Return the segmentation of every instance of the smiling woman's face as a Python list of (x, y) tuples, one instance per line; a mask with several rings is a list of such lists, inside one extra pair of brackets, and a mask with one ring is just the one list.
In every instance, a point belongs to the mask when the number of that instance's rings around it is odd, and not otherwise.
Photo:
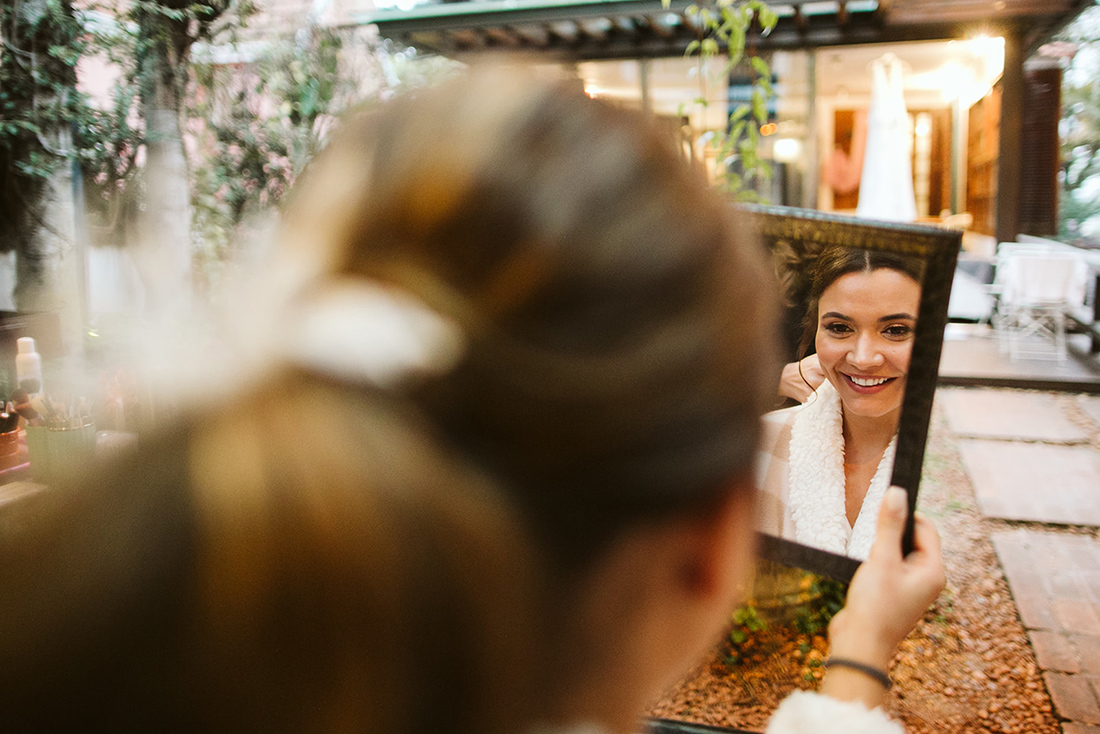
[(815, 344), (823, 370), (840, 395), (846, 414), (870, 417), (882, 417), (900, 410), (905, 388), (920, 297), (920, 285), (907, 275), (893, 269), (882, 268), (869, 272), (856, 272), (843, 275), (823, 290), (818, 306), (818, 322)]

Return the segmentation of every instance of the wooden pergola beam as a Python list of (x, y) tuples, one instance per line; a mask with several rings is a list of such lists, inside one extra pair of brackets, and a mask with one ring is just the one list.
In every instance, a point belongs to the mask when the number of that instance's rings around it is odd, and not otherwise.
[(539, 48), (544, 48), (549, 45), (550, 31), (544, 24), (538, 24), (530, 23), (513, 26), (512, 30), (518, 35), (530, 44)]
[(662, 38), (671, 38), (674, 34), (673, 29), (664, 23), (663, 19), (650, 15), (642, 15), (638, 20), (639, 27), (643, 28)]
[(485, 29), (486, 36), (498, 45), (513, 49), (518, 48), (521, 44), (521, 38), (508, 27), (491, 26)]
[[(534, 51), (548, 59), (574, 61), (621, 58), (643, 58), (679, 56), (700, 31), (698, 19), (686, 14), (691, 0), (671, 0), (667, 8), (658, 0), (546, 0), (513, 4), (479, 0), (418, 7), (408, 11), (382, 11), (355, 21), (377, 23), (381, 35), (406, 43), (442, 38), (424, 48), (444, 53), (502, 49)], [(1006, 0), (1006, 16), (998, 20), (987, 12), (978, 13), (983, 0), (947, 0), (943, 13), (932, 10), (933, 0), (879, 1), (875, 4), (845, 0), (807, 10), (809, 0), (787, 0), (788, 9), (768, 36), (753, 35), (758, 50), (783, 50), (831, 46), (960, 38), (978, 28), (995, 34), (1011, 24), (1028, 30), (1026, 44), (1037, 44), (1065, 19), (1061, 13), (1066, 8), (1080, 9), (1088, 0)], [(471, 42), (470, 32), (481, 33), (482, 43)], [(546, 28), (546, 35), (516, 28)], [(485, 28), (505, 29), (488, 38)], [(913, 13), (914, 5), (924, 7), (924, 13)]]

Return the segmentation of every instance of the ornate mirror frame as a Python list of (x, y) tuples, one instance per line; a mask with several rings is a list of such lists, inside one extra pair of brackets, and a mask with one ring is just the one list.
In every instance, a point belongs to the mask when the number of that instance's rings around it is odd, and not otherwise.
[[(891, 483), (907, 490), (910, 511), (903, 541), (905, 553), (912, 549), (913, 512), (915, 508), (948, 311), (951, 287), (962, 236), (962, 231), (922, 225), (881, 222), (797, 208), (751, 205), (737, 205), (772, 253), (781, 247), (788, 248), (802, 259), (808, 259), (830, 246), (886, 251), (921, 258), (925, 265), (918, 316), (901, 417)], [(799, 567), (839, 581), (848, 582), (860, 564), (857, 560), (761, 533), (759, 556), (788, 566)]]

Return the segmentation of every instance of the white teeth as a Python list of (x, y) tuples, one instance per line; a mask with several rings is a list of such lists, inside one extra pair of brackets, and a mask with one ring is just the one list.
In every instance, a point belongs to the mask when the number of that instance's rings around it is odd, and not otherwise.
[(849, 377), (857, 386), (870, 387), (882, 384), (891, 379), (886, 377), (868, 379), (849, 376)]

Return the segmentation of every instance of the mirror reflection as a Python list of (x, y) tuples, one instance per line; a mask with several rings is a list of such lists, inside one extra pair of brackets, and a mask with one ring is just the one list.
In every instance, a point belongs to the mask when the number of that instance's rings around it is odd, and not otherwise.
[(779, 394), (797, 404), (766, 414), (757, 474), (759, 497), (758, 529), (773, 536), (860, 560), (866, 558), (873, 541), (878, 511), (890, 480), (920, 301), (923, 260), (893, 252), (830, 246), (801, 261), (780, 250), (776, 254), (788, 307), (789, 342), (795, 355), (779, 377)]

